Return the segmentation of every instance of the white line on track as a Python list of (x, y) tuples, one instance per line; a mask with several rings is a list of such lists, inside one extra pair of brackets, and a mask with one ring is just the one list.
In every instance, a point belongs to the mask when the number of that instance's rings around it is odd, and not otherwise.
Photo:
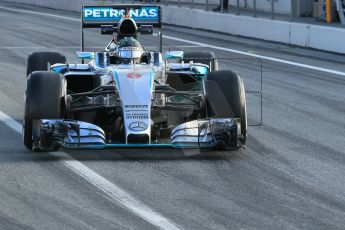
[[(330, 69), (304, 64), (286, 60), (267, 56), (255, 54), (243, 51), (227, 48), (213, 45), (189, 40), (171, 36), (163, 35), (164, 38), (172, 40), (179, 41), (190, 44), (204, 47), (208, 47), (213, 49), (225, 51), (234, 53), (262, 59), (264, 60), (268, 60), (274, 62), (290, 65), (299, 67), (309, 69), (323, 72), (338, 75), (345, 76), (345, 72)], [(80, 22), (80, 18), (75, 18), (64, 16), (62, 16), (54, 14), (44, 13), (28, 10), (23, 10), (6, 7), (0, 6), (0, 9), (3, 9), (18, 12), (28, 13), (38, 15), (53, 17), (68, 20)]]
[(35, 46), (29, 47), (31, 46), (26, 47), (22, 47), (14, 46), (16, 47), (12, 46), (14, 47), (8, 46), (4, 47), (0, 47), (0, 49), (43, 49), (48, 47), (39, 46)]
[[(69, 46), (71, 47), (65, 46), (33, 46), (22, 47), (18, 46), (11, 46), (1, 47), (0, 45), (0, 49), (80, 49), (80, 46)], [(86, 48), (93, 49), (104, 49), (104, 47), (100, 47), (100, 46), (98, 47), (88, 47)]]
[(208, 44), (179, 38), (171, 36), (163, 35), (163, 37), (172, 40), (179, 41), (191, 44), (202, 46), (202, 47), (206, 47), (218, 50), (226, 51), (234, 53), (262, 59), (289, 65), (300, 67), (313, 70), (329, 73), (338, 75), (345, 76), (345, 72), (330, 69), (319, 67), (314, 66), (306, 64), (299, 63), (286, 60), (267, 56), (254, 54), (252, 53), (232, 49)]
[(32, 14), (37, 15), (39, 15), (53, 17), (67, 20), (80, 22), (80, 20), (79, 18), (75, 18), (53, 14), (39, 12), (28, 10), (15, 9), (13, 8), (8, 7), (0, 6), (0, 9), (3, 9), (16, 12), (20, 12)]
[[(168, 219), (153, 210), (117, 186), (95, 172), (83, 164), (64, 152), (57, 152), (53, 153), (49, 153), (50, 155), (61, 158), (60, 161), (84, 179), (98, 188), (111, 197), (114, 201), (133, 213), (157, 227), (163, 229), (179, 229), (179, 227)], [(174, 46), (177, 47), (208, 47), (213, 49), (220, 50), (262, 59), (284, 64), (290, 65), (337, 75), (345, 76), (345, 72), (299, 63), (286, 60), (242, 51), (194, 41), (171, 36), (163, 35), (164, 38), (176, 41), (178, 41), (193, 45), (194, 46)], [(72, 21), (80, 22), (79, 18), (70, 17), (47, 13), (38, 12), (29, 10), (23, 10), (0, 6), (0, 9), (17, 12), (27, 13), (37, 15), (52, 17)], [(22, 133), (22, 125), (1, 111), (0, 112), (0, 121), (19, 133)], [(5, 47), (0, 47), (1, 48), (7, 48)]]
[[(56, 47), (52, 46), (51, 47), (45, 46), (30, 46), (32, 47), (28, 46), (27, 47), (13, 46), (7, 46), (5, 47), (0, 47), (0, 49), (6, 49), (4, 50), (9, 49), (78, 49), (81, 47), (68, 47), (54, 46)], [(91, 48), (99, 48), (97, 47), (88, 47)]]
[(163, 44), (163, 47), (167, 47), (180, 48), (199, 48), (202, 46), (198, 45), (176, 45), (164, 46)]
[[(80, 49), (80, 46), (70, 46), (72, 47), (64, 46), (22, 46), (24, 47), (18, 46), (0, 46), (0, 49), (39, 49)], [(179, 48), (199, 48), (202, 46), (196, 45), (177, 45), (175, 46), (170, 46), (168, 47)], [(98, 46), (94, 47), (86, 47), (89, 49), (104, 49), (104, 47)], [(158, 47), (153, 46), (145, 46), (145, 48), (150, 49), (154, 49)]]
[[(57, 152), (49, 152), (49, 154), (60, 159), (58, 160), (65, 165), (77, 174), (112, 198), (116, 203), (120, 205), (124, 208), (155, 226), (160, 229), (175, 230), (182, 229), (171, 221), (158, 213), (116, 185), (112, 183), (89, 168), (66, 153), (61, 151)], [(22, 129), (22, 125), (12, 118), (1, 111), (0, 112), (0, 121), (21, 135)]]

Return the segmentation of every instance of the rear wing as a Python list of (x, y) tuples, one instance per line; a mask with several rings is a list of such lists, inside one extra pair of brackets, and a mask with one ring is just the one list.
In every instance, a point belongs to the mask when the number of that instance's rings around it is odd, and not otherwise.
[(157, 37), (158, 35), (159, 49), (162, 53), (162, 35), (161, 28), (162, 24), (161, 7), (156, 5), (127, 4), (117, 4), (119, 5), (103, 6), (83, 6), (81, 13), (82, 26), (81, 31), (81, 51), (84, 51), (85, 46), (84, 41), (84, 28), (101, 28), (102, 26), (109, 25), (116, 27), (123, 15), (129, 13), (139, 27), (143, 25), (151, 25), (158, 29)]

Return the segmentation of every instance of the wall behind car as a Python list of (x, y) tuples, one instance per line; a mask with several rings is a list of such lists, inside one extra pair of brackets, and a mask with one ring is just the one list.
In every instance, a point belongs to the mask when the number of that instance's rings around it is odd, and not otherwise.
[[(239, 15), (239, 16), (234, 15), (181, 7), (162, 5), (163, 22), (167, 24), (183, 26), (200, 29), (253, 38), (283, 43), (322, 50), (340, 53), (345, 53), (345, 29), (328, 26), (322, 26), (316, 25), (257, 18)], [(87, 0), (11, 0), (5, 0), (8, 2), (22, 3), (62, 10), (75, 11), (80, 11), (82, 4), (89, 4), (93, 5), (98, 4), (101, 1)]]

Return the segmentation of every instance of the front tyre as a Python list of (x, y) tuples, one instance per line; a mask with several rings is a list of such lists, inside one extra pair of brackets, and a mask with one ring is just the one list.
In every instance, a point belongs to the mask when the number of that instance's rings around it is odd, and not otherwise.
[(245, 144), (247, 135), (247, 120), (246, 103), (244, 85), (242, 80), (237, 72), (228, 70), (218, 71), (210, 72), (207, 76), (205, 80), (206, 100), (206, 116), (212, 118), (240, 118), (241, 122), (241, 131), (242, 137), (240, 140), (242, 144)]
[(39, 137), (39, 119), (60, 119), (63, 117), (62, 114), (63, 108), (62, 110), (63, 101), (65, 90), (65, 85), (62, 77), (60, 74), (51, 72), (43, 71), (37, 71), (30, 74), (27, 79), (27, 87), (25, 97), (25, 107), (23, 123), (23, 138), (24, 144), (29, 150), (33, 150), (33, 144)]
[(32, 128), (33, 124), (32, 119), (28, 118), (29, 117), (24, 116), (23, 123), (23, 131), (22, 129), (23, 135), (23, 140), (24, 144), (27, 149), (32, 150), (33, 144), (33, 139)]

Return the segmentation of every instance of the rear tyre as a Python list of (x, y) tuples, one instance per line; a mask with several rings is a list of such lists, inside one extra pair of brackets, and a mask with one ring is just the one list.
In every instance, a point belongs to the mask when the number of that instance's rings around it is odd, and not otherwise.
[(66, 59), (65, 56), (59, 53), (55, 52), (36, 52), (29, 55), (27, 62), (27, 76), (34, 71), (49, 71), (49, 66), (53, 65), (57, 63), (66, 63)]
[[(218, 61), (215, 56), (216, 55), (212, 52), (206, 51), (199, 51), (195, 52), (184, 52), (184, 54), (183, 61), (187, 63), (191, 62), (195, 63), (199, 63), (203, 64), (210, 65), (210, 71), (213, 71), (218, 70)], [(176, 73), (172, 73), (167, 75), (167, 84), (168, 84), (173, 88), (179, 91), (188, 91), (190, 87), (196, 80), (188, 75), (184, 74), (179, 74), (177, 71)]]
[(36, 71), (29, 75), (27, 79), (27, 86), (25, 98), (25, 107), (23, 123), (23, 137), (24, 145), (31, 151), (33, 147), (33, 143), (39, 132), (39, 128), (36, 121), (40, 119), (58, 119), (62, 118), (62, 100), (65, 92), (63, 79), (60, 74), (51, 72), (43, 71)]
[(240, 118), (241, 120), (241, 132), (243, 137), (240, 140), (242, 144), (245, 144), (247, 135), (247, 122), (246, 103), (244, 86), (243, 82), (238, 73), (233, 71), (227, 70), (220, 71), (210, 72), (207, 76), (205, 80), (206, 96), (206, 116), (212, 118), (229, 118), (227, 117)]
[(193, 61), (193, 63), (200, 63), (208, 65), (210, 65), (210, 71), (216, 71), (219, 69), (218, 66), (218, 60), (213, 52), (207, 51), (197, 51), (193, 52), (191, 51), (189, 52), (184, 52), (183, 60), (184, 62), (188, 62)]

